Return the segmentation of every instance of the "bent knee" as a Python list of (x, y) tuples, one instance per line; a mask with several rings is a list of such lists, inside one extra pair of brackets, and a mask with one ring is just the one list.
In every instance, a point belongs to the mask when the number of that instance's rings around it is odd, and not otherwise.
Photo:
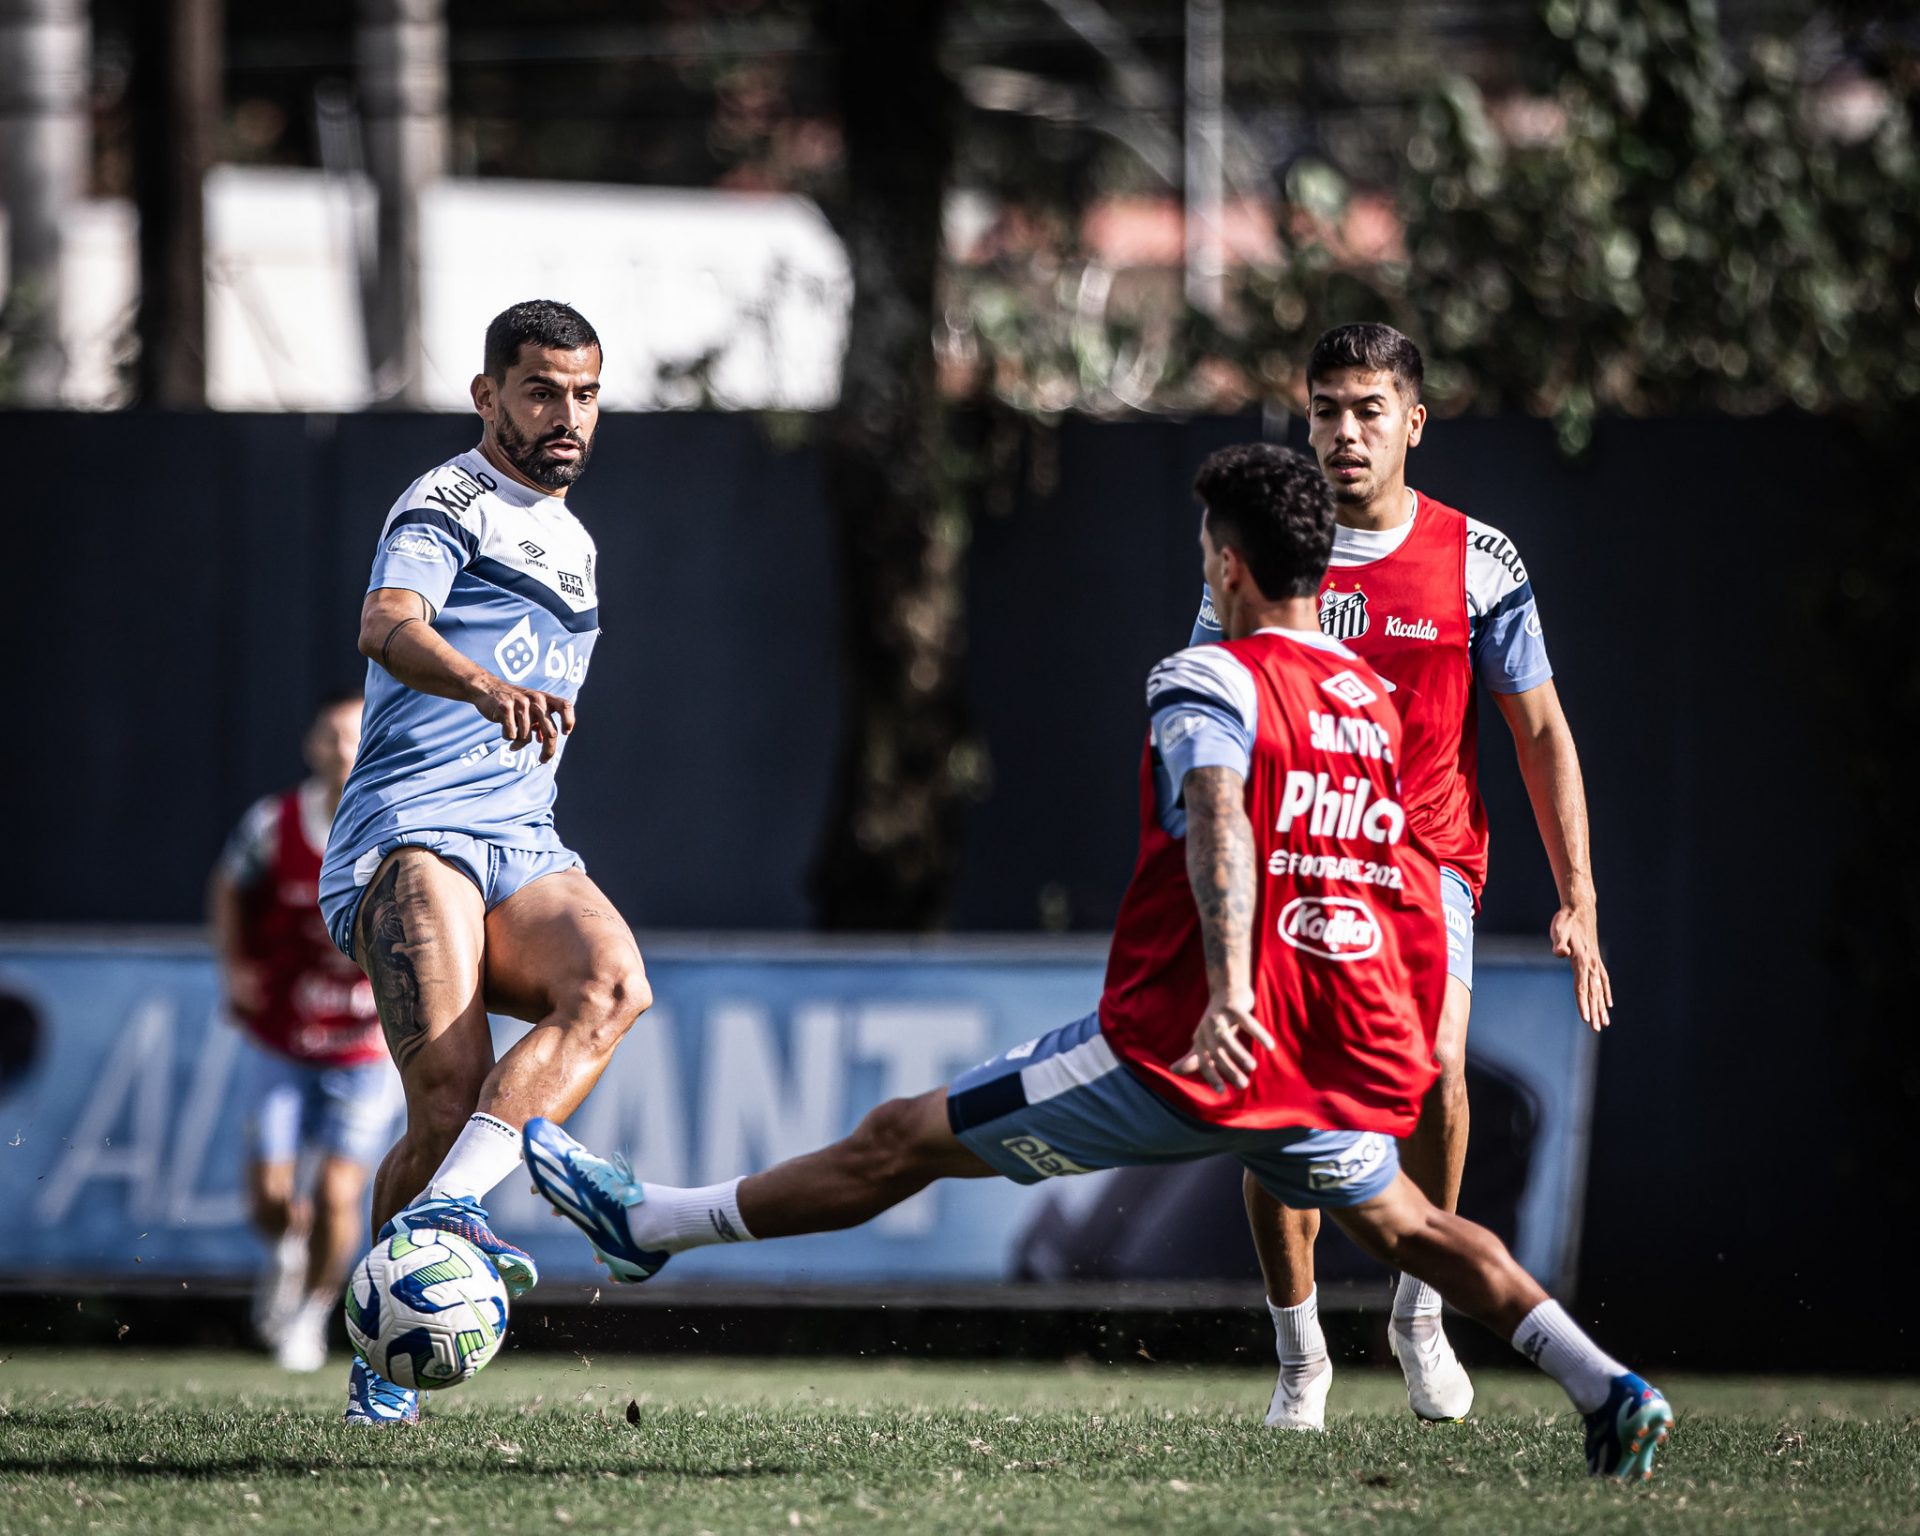
[(928, 1110), (923, 1098), (901, 1098), (882, 1103), (864, 1117), (853, 1136), (862, 1162), (881, 1178), (887, 1180), (908, 1176), (920, 1168), (930, 1150), (926, 1130)]
[(1439, 1086), (1450, 1092), (1464, 1090), (1466, 1055), (1463, 1040), (1443, 1038), (1436, 1040), (1432, 1057), (1434, 1064), (1440, 1069)]
[(602, 1038), (606, 1049), (610, 1050), (653, 1001), (652, 991), (643, 966), (636, 955), (629, 963), (602, 966), (576, 985), (567, 1009), (576, 1025)]
[(328, 1157), (322, 1162), (316, 1180), (316, 1196), (321, 1203), (336, 1208), (357, 1203), (365, 1187), (368, 1172), (363, 1165), (345, 1157), (334, 1155)]

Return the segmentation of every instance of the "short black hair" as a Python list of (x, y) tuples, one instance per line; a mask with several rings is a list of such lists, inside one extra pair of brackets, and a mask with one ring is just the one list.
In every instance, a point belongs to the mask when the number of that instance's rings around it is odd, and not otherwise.
[(310, 720), (316, 720), (324, 713), (334, 708), (351, 704), (360, 705), (364, 703), (364, 695), (360, 688), (338, 688), (323, 693), (316, 700), (309, 716)]
[(1391, 326), (1377, 322), (1359, 322), (1336, 327), (1323, 333), (1315, 342), (1307, 363), (1307, 382), (1310, 393), (1315, 381), (1339, 370), (1390, 373), (1404, 399), (1413, 404), (1420, 399), (1424, 376), (1424, 364), (1419, 348), (1411, 339)]
[(1232, 546), (1245, 562), (1263, 597), (1270, 601), (1316, 594), (1331, 554), (1335, 517), (1331, 488), (1315, 461), (1290, 449), (1267, 443), (1248, 443), (1219, 449), (1202, 464), (1193, 488), (1205, 507), (1206, 525), (1215, 547)]
[(588, 347), (601, 348), (600, 340), (592, 325), (572, 307), (554, 300), (533, 300), (520, 302), (497, 315), (487, 327), (484, 350), (484, 371), (494, 379), (504, 379), (507, 371), (517, 362), (523, 345), (559, 350), (578, 350)]

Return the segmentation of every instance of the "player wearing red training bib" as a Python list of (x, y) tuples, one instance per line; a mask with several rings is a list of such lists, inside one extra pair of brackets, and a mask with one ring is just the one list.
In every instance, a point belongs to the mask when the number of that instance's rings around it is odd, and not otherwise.
[[(1099, 1019), (1107, 1043), (1155, 1091), (1206, 1124), (1240, 1128), (1311, 1127), (1406, 1135), (1437, 1072), (1425, 1043), (1439, 1009), (1446, 957), (1436, 867), (1406, 836), (1407, 814), (1398, 800), (1402, 729), (1381, 679), (1345, 647), (1315, 632), (1264, 629), (1242, 640), (1179, 654), (1154, 670), (1147, 693), (1155, 727), (1142, 764), (1141, 853), (1115, 929)], [(1185, 818), (1172, 793), (1172, 778), (1217, 759), (1240, 771), (1263, 878), (1256, 882), (1252, 928), (1265, 936), (1254, 973), (1255, 1010), (1272, 1038), (1270, 1067), (1224, 1093), (1179, 1067), (1210, 996), (1201, 922), (1189, 878)]]
[[(1439, 1206), (1456, 1209), (1468, 1140), (1465, 1046), (1471, 1003), (1474, 919), (1487, 875), (1488, 828), (1477, 782), (1478, 695), (1491, 694), (1508, 724), (1562, 902), (1549, 927), (1556, 952), (1570, 959), (1580, 1015), (1597, 1030), (1608, 1024), (1612, 988), (1599, 952), (1584, 791), (1574, 742), (1557, 697), (1531, 585), (1514, 545), (1505, 535), (1407, 487), (1404, 460), (1425, 429), (1421, 356), (1411, 341), (1385, 324), (1355, 324), (1328, 331), (1308, 359), (1310, 441), (1336, 498), (1338, 525), (1317, 612), (1321, 631), (1345, 642), (1392, 682), (1405, 727), (1402, 784), (1411, 832), (1439, 864), (1448, 935), (1448, 982), (1433, 1045), (1440, 1075), (1402, 1152), (1408, 1173)], [(1320, 1429), (1331, 1371), (1317, 1315), (1312, 1249), (1319, 1219), (1311, 1210), (1284, 1210), (1251, 1178), (1245, 1200), (1267, 1283), (1281, 1369), (1267, 1422), (1277, 1427)], [(1407, 1381), (1410, 1405), (1422, 1418), (1454, 1421), (1470, 1411), (1473, 1388), (1445, 1336), (1437, 1292), (1404, 1275), (1395, 1293), (1388, 1337)], [(1218, 638), (1205, 599), (1193, 640)]]
[[(302, 746), (312, 776), (295, 789), (257, 801), (230, 837), (211, 881), (210, 916), (228, 1011), (251, 1040), (246, 1095), (248, 1110), (247, 1181), (254, 1224), (269, 1245), (270, 1259), (255, 1298), (255, 1326), (285, 1368), (310, 1372), (325, 1363), (327, 1323), (355, 1251), (367, 1179), (385, 1144), (398, 1106), (398, 1080), (389, 1064), (369, 982), (332, 942), (316, 902), (323, 848), (359, 740), (362, 699), (356, 692), (332, 697), (319, 704)], [(295, 1180), (303, 1154), (311, 1154), (310, 1187)]]
[(637, 1182), (625, 1162), (600, 1159), (544, 1117), (525, 1124), (526, 1163), (538, 1190), (586, 1234), (616, 1280), (645, 1280), (685, 1248), (844, 1228), (871, 1219), (941, 1178), (1007, 1177), (1019, 1183), (1113, 1167), (1231, 1155), (1280, 1200), (1327, 1210), (1367, 1252), (1425, 1278), (1556, 1378), (1587, 1418), (1589, 1469), (1608, 1476), (1646, 1475), (1672, 1415), (1659, 1393), (1600, 1351), (1487, 1230), (1436, 1208), (1400, 1169), (1393, 1136), (1411, 1127), (1435, 1071), (1429, 1039), (1443, 984), (1445, 945), (1435, 866), (1408, 834), (1397, 780), (1402, 731), (1378, 674), (1316, 629), (1317, 589), (1332, 538), (1332, 502), (1324, 479), (1301, 455), (1259, 444), (1219, 452), (1201, 470), (1202, 552), (1229, 643), (1186, 650), (1156, 666), (1147, 683), (1151, 733), (1142, 768), (1140, 859), (1119, 919), (1099, 1011), (1005, 1053), (941, 1089), (879, 1106), (848, 1139), (761, 1173), (694, 1190)]

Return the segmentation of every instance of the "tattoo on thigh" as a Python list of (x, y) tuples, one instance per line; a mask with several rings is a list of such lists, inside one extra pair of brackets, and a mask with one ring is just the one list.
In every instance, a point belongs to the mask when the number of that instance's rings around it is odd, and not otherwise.
[(363, 928), (366, 966), (389, 1048), (396, 1065), (403, 1069), (426, 1042), (427, 1024), (420, 1007), (420, 988), (398, 889), (398, 864), (389, 866), (367, 893)]

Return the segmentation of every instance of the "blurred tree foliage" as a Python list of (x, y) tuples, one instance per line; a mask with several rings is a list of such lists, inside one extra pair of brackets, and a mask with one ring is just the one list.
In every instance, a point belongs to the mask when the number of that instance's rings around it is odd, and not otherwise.
[(1392, 260), (1355, 265), (1323, 241), (1295, 241), (1285, 270), (1249, 286), (1250, 311), (1264, 321), (1231, 341), (1262, 354), (1276, 345), (1297, 356), (1324, 315), (1365, 304), (1398, 316), (1427, 346), (1434, 394), (1442, 404), (1551, 414), (1569, 451), (1585, 446), (1595, 413), (1663, 414), (1704, 408), (1751, 414), (1791, 404), (1810, 411), (1861, 410), (1920, 395), (1920, 316), (1914, 301), (1920, 251), (1920, 173), (1911, 78), (1871, 131), (1850, 142), (1812, 121), (1790, 44), (1762, 38), (1738, 61), (1722, 45), (1711, 0), (1549, 0), (1544, 9), (1556, 82), (1550, 96), (1527, 105), (1534, 135), (1499, 131), (1475, 87), (1459, 78), (1440, 82), (1418, 110), (1399, 199), (1407, 247)]
[[(1712, 0), (1546, 0), (1534, 76), (1549, 83), (1542, 94), (1489, 103), (1464, 76), (1436, 78), (1414, 112), (1389, 207), (1399, 226), (1390, 237), (1357, 238), (1357, 229), (1385, 207), (1378, 190), (1353, 183), (1323, 160), (1303, 156), (1287, 171), (1278, 261), (1244, 271), (1237, 304), (1223, 317), (1154, 318), (1155, 304), (1112, 305), (1113, 278), (1084, 262), (1053, 275), (1054, 303), (1036, 308), (1005, 270), (955, 274), (973, 341), (989, 355), (982, 370), (1001, 399), (1023, 409), (1183, 408), (1299, 395), (1303, 355), (1323, 327), (1362, 315), (1390, 317), (1423, 344), (1436, 406), (1551, 415), (1569, 452), (1585, 447), (1596, 415), (1778, 409), (1867, 412), (1920, 394), (1920, 177), (1914, 65), (1892, 49), (1866, 51), (1887, 108), (1863, 127), (1815, 120), (1791, 43), (1763, 36), (1736, 57), (1723, 42)], [(1084, 301), (1090, 281), (1103, 303)]]

